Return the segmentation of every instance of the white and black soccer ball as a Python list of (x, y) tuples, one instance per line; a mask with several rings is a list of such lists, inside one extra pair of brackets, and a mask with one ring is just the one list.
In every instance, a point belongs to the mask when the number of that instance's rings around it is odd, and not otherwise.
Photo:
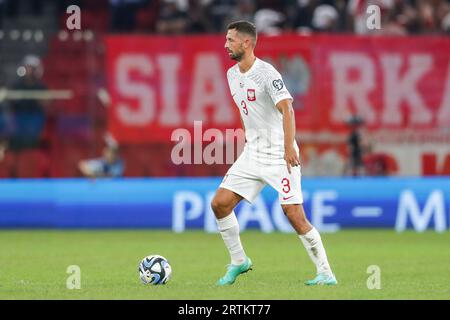
[(167, 283), (170, 279), (172, 274), (172, 269), (168, 261), (165, 257), (158, 255), (149, 255), (142, 260), (139, 265), (139, 274), (141, 282), (145, 284), (160, 285)]

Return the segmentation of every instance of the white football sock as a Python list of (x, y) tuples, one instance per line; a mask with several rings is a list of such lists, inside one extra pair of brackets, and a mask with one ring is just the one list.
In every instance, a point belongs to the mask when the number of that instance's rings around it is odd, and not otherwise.
[(331, 269), (328, 262), (325, 250), (322, 243), (321, 237), (318, 231), (313, 227), (310, 231), (303, 235), (298, 235), (308, 253), (311, 259), (316, 266), (317, 274), (322, 273), (331, 275), (332, 273)]
[(232, 265), (239, 265), (245, 262), (246, 255), (243, 249), (240, 239), (239, 231), (240, 231), (238, 222), (234, 210), (229, 215), (221, 219), (217, 219), (218, 228), (221, 235), (230, 254), (231, 260)]

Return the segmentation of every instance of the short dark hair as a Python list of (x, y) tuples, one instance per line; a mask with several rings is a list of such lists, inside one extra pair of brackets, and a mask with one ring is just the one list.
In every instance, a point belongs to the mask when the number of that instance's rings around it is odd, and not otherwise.
[(242, 20), (238, 21), (236, 21), (231, 23), (227, 26), (227, 30), (234, 29), (236, 29), (238, 32), (247, 34), (251, 36), (255, 41), (256, 43), (257, 35), (256, 28), (254, 24), (248, 21)]

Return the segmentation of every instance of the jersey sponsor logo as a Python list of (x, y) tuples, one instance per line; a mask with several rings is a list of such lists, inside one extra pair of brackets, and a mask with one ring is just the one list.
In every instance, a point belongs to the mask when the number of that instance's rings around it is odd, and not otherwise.
[(276, 79), (278, 80), (274, 80), (272, 83), (275, 88), (279, 91), (284, 87), (283, 81), (280, 79)]
[(248, 89), (247, 92), (247, 97), (248, 101), (255, 101), (256, 99), (255, 89)]
[(286, 197), (281, 198), (284, 200), (284, 201), (289, 199), (295, 196), (293, 194), (292, 196)]

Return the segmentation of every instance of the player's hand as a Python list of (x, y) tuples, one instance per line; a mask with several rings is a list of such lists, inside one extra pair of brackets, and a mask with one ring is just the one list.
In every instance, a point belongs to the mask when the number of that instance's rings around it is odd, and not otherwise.
[(291, 174), (291, 167), (295, 167), (300, 165), (300, 161), (298, 155), (296, 151), (293, 147), (289, 147), (291, 148), (285, 148), (285, 152), (284, 159), (286, 161), (287, 167), (289, 174)]

